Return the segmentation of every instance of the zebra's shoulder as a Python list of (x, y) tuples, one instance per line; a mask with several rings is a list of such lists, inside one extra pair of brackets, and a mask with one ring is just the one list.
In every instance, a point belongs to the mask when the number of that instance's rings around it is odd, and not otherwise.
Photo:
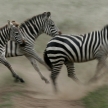
[(77, 35), (69, 35), (73, 38), (75, 38), (81, 41), (83, 40), (83, 36)]
[(73, 42), (75, 41), (79, 43), (80, 47), (82, 45), (83, 37), (79, 35), (75, 35), (67, 34), (63, 34), (58, 36), (57, 37), (66, 39), (67, 41), (67, 39)]

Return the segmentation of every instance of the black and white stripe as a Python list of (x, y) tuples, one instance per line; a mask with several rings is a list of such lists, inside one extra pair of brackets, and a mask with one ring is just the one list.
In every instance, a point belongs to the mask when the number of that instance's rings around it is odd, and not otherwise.
[(55, 24), (51, 18), (51, 13), (49, 12), (45, 12), (43, 13), (38, 15), (31, 18), (27, 20), (22, 23), (21, 24), (19, 27), (20, 31), (23, 35), (25, 40), (26, 40), (26, 46), (24, 47), (20, 47), (19, 45), (12, 41), (9, 41), (6, 47), (6, 51), (5, 56), (8, 57), (12, 57), (21, 56), (25, 55), (27, 58), (31, 63), (37, 72), (38, 72), (42, 79), (46, 81), (47, 82), (48, 82), (45, 78), (41, 73), (37, 65), (36, 60), (45, 66), (49, 69), (50, 69), (38, 55), (35, 50), (34, 47), (34, 43), (35, 41), (38, 37), (40, 35), (43, 33), (47, 33), (46, 34), (51, 36), (54, 37), (56, 35), (61, 33), (58, 29), (58, 28)]
[[(95, 31), (82, 35), (77, 36), (75, 35), (60, 35), (56, 36), (48, 42), (47, 46), (45, 50), (44, 57), (44, 59), (47, 65), (52, 69), (51, 78), (55, 88), (55, 90), (57, 89), (56, 86), (56, 81), (55, 83), (56, 78), (60, 71), (63, 64), (65, 64), (67, 68), (68, 74), (68, 76), (72, 78), (76, 81), (78, 81), (79, 80), (75, 77), (74, 70), (74, 62), (81, 63), (79, 62), (84, 62), (96, 59), (98, 60), (98, 66), (96, 67), (101, 67), (101, 68), (106, 66), (106, 59), (108, 52), (108, 26), (106, 26), (100, 31)], [(99, 68), (97, 68), (96, 73), (92, 80), (96, 78), (98, 74), (101, 69)]]
[(11, 24), (9, 20), (8, 25), (3, 26), (5, 27), (0, 28), (0, 63), (4, 64), (11, 72), (13, 77), (15, 77), (16, 80), (21, 80), (19, 81), (24, 82), (23, 79), (18, 76), (14, 71), (11, 66), (8, 62), (5, 57), (5, 47), (8, 41), (11, 40), (15, 41), (16, 42), (20, 45), (24, 44), (24, 41), (22, 36), (18, 28)]

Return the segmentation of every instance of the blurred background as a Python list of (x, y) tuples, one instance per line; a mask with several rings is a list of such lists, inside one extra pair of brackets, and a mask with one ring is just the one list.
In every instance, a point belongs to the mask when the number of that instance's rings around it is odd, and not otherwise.
[[(7, 20), (14, 20), (20, 23), (21, 23), (27, 19), (44, 12), (50, 11), (51, 13), (51, 17), (62, 32), (62, 33), (67, 34), (72, 34), (77, 35), (86, 33), (97, 30), (101, 30), (107, 23), (108, 25), (108, 1), (106, 0), (52, 0), (0, 0), (0, 27), (4, 26), (7, 22)], [(31, 96), (32, 98), (51, 99), (61, 99), (66, 100), (64, 99), (78, 100), (87, 94), (88, 92), (93, 90), (102, 85), (107, 84), (107, 81), (108, 75), (107, 75), (99, 81), (91, 85), (79, 85), (77, 84), (72, 80), (67, 77), (67, 72), (65, 67), (64, 66), (57, 80), (59, 91), (60, 91), (58, 95), (55, 95), (51, 84), (47, 85), (41, 80), (39, 76), (30, 63), (24, 56), (21, 57), (7, 58), (10, 63), (15, 71), (24, 79), (26, 83), (25, 84), (15, 83), (12, 77), (10, 72), (4, 65), (0, 64), (0, 95), (4, 99), (0, 98), (1, 108), (7, 101), (5, 103), (5, 99), (9, 100), (8, 101), (6, 108), (10, 105), (10, 107), (9, 108), (14, 104), (14, 108), (26, 108), (23, 106), (17, 107), (18, 101), (22, 106), (21, 102), (21, 98), (13, 96), (16, 92), (17, 90), (17, 94), (23, 93), (24, 96)], [(79, 78), (81, 82), (86, 83), (94, 74), (95, 68), (96, 70), (96, 65), (97, 61), (92, 61), (83, 63), (77, 64), (75, 64), (75, 68), (77, 77)], [(35, 44), (35, 48), (39, 56), (43, 58), (43, 52), (45, 48), (47, 43), (51, 38), (51, 37), (45, 34), (41, 34), (37, 39)], [(49, 75), (51, 74), (50, 73), (45, 67), (38, 63), (38, 64), (43, 75), (50, 80)], [(13, 98), (12, 98), (11, 102), (10, 100), (11, 94)], [(29, 103), (29, 98), (28, 101)], [(32, 107), (35, 108), (37, 107)]]

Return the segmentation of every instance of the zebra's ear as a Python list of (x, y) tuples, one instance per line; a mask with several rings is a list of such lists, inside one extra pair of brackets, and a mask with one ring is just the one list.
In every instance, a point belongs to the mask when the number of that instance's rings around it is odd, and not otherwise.
[(43, 15), (44, 18), (47, 19), (51, 16), (51, 13), (49, 12), (44, 12)]
[(9, 20), (8, 19), (8, 24), (7, 25), (9, 29), (11, 29), (15, 27), (15, 25)]
[(47, 17), (50, 17), (51, 16), (51, 12), (47, 12)]
[(8, 22), (8, 28), (11, 28), (11, 24), (10, 20), (6, 21)]

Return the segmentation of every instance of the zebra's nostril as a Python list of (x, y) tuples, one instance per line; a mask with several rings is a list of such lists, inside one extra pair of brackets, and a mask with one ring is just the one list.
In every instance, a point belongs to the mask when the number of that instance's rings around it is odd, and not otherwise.
[(60, 36), (62, 33), (61, 31), (58, 32)]
[(26, 44), (25, 40), (22, 40), (22, 44), (19, 45), (22, 47), (24, 47)]

